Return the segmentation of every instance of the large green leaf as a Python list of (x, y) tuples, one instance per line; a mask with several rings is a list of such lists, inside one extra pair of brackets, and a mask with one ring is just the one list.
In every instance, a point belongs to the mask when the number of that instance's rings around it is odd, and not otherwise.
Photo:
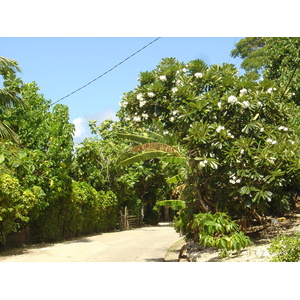
[(124, 160), (119, 163), (120, 166), (123, 166), (132, 164), (148, 160), (155, 158), (159, 158), (167, 155), (169, 154), (163, 151), (150, 151), (148, 152), (144, 152), (129, 158)]
[(162, 161), (175, 164), (186, 165), (187, 161), (185, 157), (175, 157), (171, 156), (173, 157), (165, 157), (161, 159)]
[(147, 143), (154, 142), (157, 140), (155, 139), (147, 136), (131, 134), (118, 133), (117, 136), (121, 138), (129, 140), (140, 143)]
[(181, 209), (186, 208), (186, 205), (184, 201), (180, 200), (164, 200), (162, 201), (157, 201), (156, 204), (160, 206), (171, 206), (177, 209)]
[(181, 174), (178, 174), (172, 177), (167, 179), (167, 183), (176, 183), (182, 181), (182, 177)]

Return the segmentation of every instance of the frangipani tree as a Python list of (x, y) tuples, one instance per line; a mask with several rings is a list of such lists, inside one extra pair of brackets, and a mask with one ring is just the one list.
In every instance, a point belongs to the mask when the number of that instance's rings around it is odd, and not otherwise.
[(291, 96), (284, 87), (275, 85), (272, 81), (260, 80), (255, 73), (239, 76), (236, 67), (228, 64), (207, 66), (202, 60), (194, 60), (187, 64), (179, 62), (172, 57), (163, 60), (152, 72), (142, 72), (139, 78), (140, 84), (132, 91), (124, 94), (118, 116), (124, 124), (134, 121), (133, 127), (155, 130), (157, 121), (159, 121), (166, 134), (171, 135), (181, 147), (185, 149), (190, 170), (184, 183), (190, 188), (185, 190), (184, 198), (198, 206), (200, 211), (207, 212), (225, 211), (236, 217), (250, 216), (263, 223), (261, 216), (270, 213), (279, 213), (290, 208), (294, 197), (299, 191), (299, 108), (290, 100)]

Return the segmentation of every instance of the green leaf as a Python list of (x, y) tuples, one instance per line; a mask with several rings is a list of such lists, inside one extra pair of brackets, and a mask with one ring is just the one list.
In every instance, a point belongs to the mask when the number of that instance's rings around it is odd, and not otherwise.
[(132, 134), (128, 134), (118, 133), (117, 136), (121, 138), (126, 139), (140, 143), (146, 143), (155, 142), (156, 140), (156, 139), (148, 137), (149, 136), (143, 136)]
[(3, 161), (5, 160), (5, 158), (4, 154), (0, 154), (0, 164), (4, 162)]
[(185, 157), (164, 157), (160, 159), (162, 160), (162, 161), (170, 163), (177, 164), (185, 165), (186, 163), (187, 162)]
[(156, 204), (160, 206), (169, 206), (180, 207), (181, 209), (186, 207), (186, 205), (184, 201), (180, 200), (164, 200), (162, 201), (157, 201)]
[(144, 152), (124, 160), (119, 163), (120, 166), (123, 166), (132, 164), (136, 163), (141, 162), (155, 158), (159, 158), (168, 155), (168, 153), (161, 151), (151, 151), (147, 152)]
[(182, 181), (183, 178), (182, 178), (181, 174), (178, 174), (174, 176), (170, 178), (169, 178), (166, 180), (168, 184), (169, 183), (176, 183)]

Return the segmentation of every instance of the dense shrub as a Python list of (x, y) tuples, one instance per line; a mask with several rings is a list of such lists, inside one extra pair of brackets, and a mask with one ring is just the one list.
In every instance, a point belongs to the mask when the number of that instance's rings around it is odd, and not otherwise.
[(36, 242), (47, 241), (51, 242), (99, 232), (104, 232), (116, 229), (119, 217), (118, 212), (117, 198), (112, 191), (105, 192), (103, 191), (98, 192), (86, 182), (77, 182), (73, 181), (70, 195), (66, 198), (60, 198), (55, 200), (45, 209), (43, 213), (31, 226), (32, 239)]
[(300, 258), (300, 232), (299, 232), (294, 236), (290, 236), (290, 237), (283, 235), (281, 235), (271, 241), (271, 245), (268, 249), (269, 252), (273, 255), (271, 261), (274, 262), (298, 262)]

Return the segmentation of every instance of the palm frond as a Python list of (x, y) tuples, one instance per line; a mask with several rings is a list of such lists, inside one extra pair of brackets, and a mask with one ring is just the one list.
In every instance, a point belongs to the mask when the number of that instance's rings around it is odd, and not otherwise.
[(0, 89), (0, 106), (4, 108), (8, 108), (8, 109), (16, 105), (26, 106), (23, 100), (13, 92), (6, 89)]
[(0, 121), (0, 139), (12, 140), (13, 141), (17, 143), (19, 142), (17, 134), (6, 124), (2, 121)]
[(21, 72), (21, 68), (19, 67), (17, 62), (14, 60), (1, 56), (0, 57), (0, 69), (2, 72), (5, 71), (10, 70), (14, 72), (19, 71), (17, 72)]

